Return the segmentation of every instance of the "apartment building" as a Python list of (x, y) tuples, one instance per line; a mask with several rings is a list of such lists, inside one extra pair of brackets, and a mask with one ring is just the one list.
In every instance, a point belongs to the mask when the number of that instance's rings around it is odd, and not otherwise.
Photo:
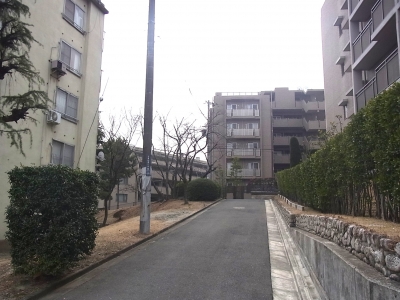
[[(1, 167), (0, 178), (0, 240), (2, 240), (7, 229), (4, 217), (4, 213), (9, 201), (7, 192), (9, 188), (8, 179), (6, 172), (16, 166), (38, 166), (50, 164), (61, 164), (85, 170), (95, 171), (96, 140), (97, 134), (99, 98), (101, 82), (101, 65), (103, 45), (104, 17), (108, 12), (101, 0), (55, 0), (51, 1), (23, 1), (30, 9), (30, 17), (24, 21), (34, 26), (30, 27), (33, 37), (41, 44), (33, 43), (29, 53), (31, 61), (45, 82), (41, 88), (53, 102), (50, 106), (51, 110), (46, 114), (40, 111), (29, 114), (37, 120), (37, 125), (22, 120), (15, 126), (30, 127), (32, 134), (32, 145), (29, 135), (24, 135), (23, 145), (26, 156), (21, 155), (15, 147), (10, 147), (10, 142), (5, 135), (0, 136), (0, 163)], [(17, 77), (16, 80), (0, 80), (0, 96), (8, 94), (22, 94), (28, 90), (28, 85)]]
[[(142, 148), (134, 147), (134, 151), (139, 162), (134, 175), (128, 178), (124, 178), (120, 180), (120, 184), (115, 187), (112, 195), (112, 199), (109, 203), (109, 208), (113, 209), (137, 205), (140, 201), (141, 173), (140, 163), (142, 159), (143, 150)], [(152, 176), (151, 199), (153, 201), (162, 200), (162, 196), (158, 193), (167, 194), (167, 180), (172, 181), (172, 177), (177, 165), (176, 162), (176, 158), (171, 155), (168, 158), (168, 163), (163, 152), (161, 151), (155, 151), (152, 155)], [(189, 172), (191, 172), (191, 180), (203, 177), (208, 168), (207, 162), (196, 157), (193, 161), (191, 171), (189, 165), (187, 171), (187, 179), (189, 176)], [(99, 208), (105, 207), (103, 201), (99, 201)], [(168, 185), (168, 194), (171, 195), (171, 191)], [(168, 180), (166, 172), (168, 168), (169, 170)], [(180, 177), (178, 176), (176, 181), (181, 181)], [(178, 164), (178, 173), (181, 173), (179, 169), (179, 161)]]
[(400, 78), (400, 69), (398, 52), (400, 37), (400, 0), (326, 0), (321, 11), (322, 41), (325, 97), (326, 101), (327, 123), (329, 127), (331, 122), (339, 124), (337, 116), (341, 116), (342, 125), (346, 125), (350, 116), (366, 106), (369, 101)]
[[(272, 178), (275, 172), (290, 167), (289, 145), (291, 137), (296, 137), (305, 150), (319, 147), (315, 141), (319, 130), (326, 130), (324, 90), (290, 90), (286, 88), (277, 88), (272, 91), (264, 91), (256, 93), (216, 93), (210, 115), (212, 135), (212, 145), (216, 145), (210, 154), (210, 160), (215, 161), (225, 172), (228, 183), (231, 176), (230, 172), (234, 157), (239, 159), (241, 170), (240, 174), (241, 184), (245, 185), (255, 178)], [(216, 179), (216, 174), (212, 174), (212, 179)]]

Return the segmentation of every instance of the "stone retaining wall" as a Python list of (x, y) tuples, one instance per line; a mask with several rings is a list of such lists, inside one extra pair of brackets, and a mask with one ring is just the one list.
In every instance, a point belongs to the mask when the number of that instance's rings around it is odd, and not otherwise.
[(278, 203), (279, 210), (289, 226), (295, 227), (317, 235), (333, 242), (345, 249), (361, 260), (370, 265), (387, 277), (400, 282), (400, 242), (397, 243), (383, 235), (377, 234), (359, 226), (353, 224), (349, 224), (339, 219), (331, 217), (300, 214), (292, 214)]

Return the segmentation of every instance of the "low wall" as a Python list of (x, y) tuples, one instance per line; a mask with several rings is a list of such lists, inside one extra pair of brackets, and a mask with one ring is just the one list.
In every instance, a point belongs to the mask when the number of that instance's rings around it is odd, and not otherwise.
[[(339, 219), (323, 216), (296, 214), (291, 213), (277, 202), (277, 206), (288, 225), (303, 230), (301, 231), (296, 229), (291, 231), (293, 237), (302, 249), (317, 277), (330, 299), (400, 299), (400, 283), (395, 281), (400, 281), (400, 244), (389, 239), (385, 236), (377, 234), (358, 226), (344, 222)], [(348, 282), (354, 283), (357, 287), (352, 287)], [(388, 281), (384, 276), (388, 277), (394, 281)], [(374, 269), (381, 273), (375, 272)]]

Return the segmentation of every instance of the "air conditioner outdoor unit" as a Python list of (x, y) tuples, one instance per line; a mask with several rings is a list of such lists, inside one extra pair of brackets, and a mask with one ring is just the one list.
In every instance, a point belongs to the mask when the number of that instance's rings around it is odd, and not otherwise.
[(66, 74), (66, 70), (67, 70), (66, 64), (59, 60), (53, 60), (51, 63), (51, 70), (52, 76), (58, 79)]
[(47, 115), (47, 123), (54, 124), (56, 124), (57, 125), (61, 123), (61, 113), (52, 110), (51, 109)]

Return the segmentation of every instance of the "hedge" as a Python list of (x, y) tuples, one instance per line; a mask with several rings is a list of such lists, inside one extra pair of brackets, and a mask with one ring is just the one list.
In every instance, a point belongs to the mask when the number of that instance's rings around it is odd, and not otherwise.
[(98, 176), (92, 172), (76, 170), (63, 166), (43, 166), (39, 167), (17, 167), (8, 172), (11, 187), (9, 191), (10, 203), (6, 210), (6, 222), (9, 227), (5, 237), (11, 243), (11, 254), (13, 267), (16, 272), (32, 275), (58, 275), (74, 265), (79, 260), (86, 255), (90, 254), (95, 245), (95, 239), (97, 231), (97, 222), (95, 216), (98, 205)]
[(352, 116), (352, 119), (342, 132), (329, 139), (325, 146), (312, 155), (308, 160), (293, 168), (278, 172), (276, 176), (279, 188), (282, 194), (301, 203), (324, 212), (362, 216), (370, 216), (400, 222), (400, 83), (395, 83), (387, 90), (378, 95), (375, 99), (369, 101), (368, 105)]

